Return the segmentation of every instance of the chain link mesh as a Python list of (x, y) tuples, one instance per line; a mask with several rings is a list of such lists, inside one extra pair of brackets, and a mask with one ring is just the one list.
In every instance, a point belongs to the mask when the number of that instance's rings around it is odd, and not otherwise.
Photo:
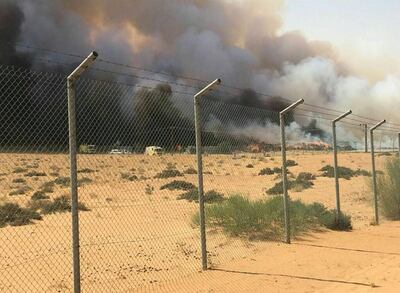
[[(81, 78), (77, 84), (77, 109), (78, 173), (81, 274), (82, 289), (89, 292), (122, 291), (149, 286), (165, 281), (180, 278), (201, 269), (201, 253), (198, 220), (198, 201), (193, 96), (179, 92), (168, 85), (139, 81), (130, 85), (120, 80), (106, 81)], [(0, 76), (0, 253), (0, 292), (70, 292), (72, 287), (71, 214), (68, 148), (68, 117), (66, 79), (64, 75), (0, 65)], [(283, 200), (281, 182), (282, 165), (278, 109), (269, 105), (248, 106), (208, 95), (201, 99), (201, 118), (208, 262), (210, 267), (226, 264), (232, 260), (249, 256), (261, 249), (267, 249), (270, 241), (284, 241)], [(335, 183), (331, 173), (333, 162), (331, 122), (325, 118), (308, 117), (295, 111), (286, 116), (286, 136), (289, 182), (295, 182), (302, 172), (310, 183), (306, 186), (290, 185), (289, 192), (291, 199), (311, 203), (321, 203), (329, 209), (335, 209)], [(364, 127), (338, 122), (337, 132), (339, 166), (358, 172), (351, 178), (340, 178), (340, 194), (343, 213), (351, 215), (354, 227), (367, 226), (373, 219), (373, 208), (370, 187), (371, 155), (364, 152)], [(395, 133), (376, 130), (377, 169), (381, 171), (385, 157), (392, 155), (398, 144)], [(272, 209), (258, 209), (254, 202), (276, 200)], [(257, 221), (271, 225), (269, 230), (258, 229)]]

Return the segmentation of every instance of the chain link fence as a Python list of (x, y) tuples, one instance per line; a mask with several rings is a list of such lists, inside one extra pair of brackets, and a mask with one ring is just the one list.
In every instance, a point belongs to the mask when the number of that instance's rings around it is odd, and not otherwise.
[[(76, 83), (77, 161), (80, 243), (80, 281), (83, 292), (121, 292), (187, 276), (201, 270), (202, 252), (200, 235), (198, 178), (193, 93), (184, 93), (166, 84), (145, 83), (139, 79), (133, 84), (117, 79), (106, 81), (80, 78)], [(72, 239), (68, 115), (66, 79), (65, 75), (0, 65), (0, 252), (0, 292), (71, 292), (73, 288)], [(270, 241), (286, 241), (283, 197), (280, 116), (275, 104), (246, 105), (246, 100), (225, 99), (217, 93), (200, 98), (202, 151), (204, 183), (205, 221), (208, 268), (226, 264), (235, 259), (246, 257), (261, 249), (267, 249)], [(297, 199), (307, 204), (320, 203), (329, 209), (335, 209), (335, 185), (332, 168), (333, 164), (331, 121), (325, 118), (307, 117), (295, 111), (287, 114), (285, 121), (285, 137), (287, 152), (288, 193), (291, 199), (289, 208), (298, 209)], [(373, 201), (371, 194), (371, 154), (364, 152), (364, 127), (342, 123), (337, 127), (338, 165), (353, 170), (351, 178), (339, 177), (342, 212), (351, 215), (355, 227), (365, 226), (374, 220)], [(397, 135), (376, 130), (377, 170), (381, 171), (385, 157), (393, 154)], [(294, 210), (291, 233), (292, 237), (307, 222)]]

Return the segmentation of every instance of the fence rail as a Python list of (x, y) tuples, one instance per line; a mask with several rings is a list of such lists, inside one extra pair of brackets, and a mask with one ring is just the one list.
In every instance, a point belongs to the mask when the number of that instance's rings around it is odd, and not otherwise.
[[(2, 274), (0, 291), (36, 292), (85, 291), (92, 292), (128, 290), (186, 276), (191, 273), (251, 254), (254, 250), (267, 248), (269, 241), (289, 242), (298, 226), (290, 226), (289, 212), (293, 201), (320, 202), (332, 209), (336, 207), (335, 178), (320, 171), (334, 159), (331, 121), (311, 111), (306, 114), (295, 109), (281, 116), (278, 108), (265, 104), (247, 104), (247, 96), (223, 98), (218, 90), (203, 92), (194, 99), (191, 93), (177, 93), (174, 87), (167, 84), (142, 85), (139, 77), (132, 84), (119, 80), (103, 81), (82, 77), (74, 81), (76, 95), (67, 96), (67, 79), (65, 75), (0, 65), (0, 270)], [(248, 235), (232, 226), (226, 217), (228, 227), (219, 225), (217, 219), (219, 208), (234, 204), (235, 194), (249, 199), (248, 208), (253, 202), (277, 198), (275, 208), (267, 212), (275, 216), (273, 229), (261, 234), (255, 227), (246, 227), (253, 232)], [(337, 150), (341, 164), (333, 166), (336, 175), (340, 166), (362, 169), (370, 167), (370, 154), (365, 153), (365, 127), (345, 120), (337, 126)], [(347, 179), (339, 179), (342, 211), (357, 218), (356, 226), (370, 222), (375, 213), (372, 202), (366, 195), (370, 192), (361, 176), (350, 180), (362, 186), (362, 191), (356, 191)], [(384, 149), (393, 151), (398, 134), (377, 129), (376, 133)], [(305, 172), (311, 173), (312, 181), (307, 187), (296, 185), (296, 177)], [(376, 156), (377, 168), (381, 169), (385, 156)], [(374, 137), (371, 130), (371, 152), (374, 161)], [(74, 115), (76, 115), (76, 142), (73, 133)], [(361, 208), (354, 212), (354, 197)], [(243, 217), (243, 226), (252, 220)]]

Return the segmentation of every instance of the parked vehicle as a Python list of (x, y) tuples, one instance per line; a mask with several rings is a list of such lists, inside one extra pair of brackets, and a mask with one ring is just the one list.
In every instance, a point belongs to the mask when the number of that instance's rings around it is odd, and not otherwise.
[(110, 154), (123, 154), (123, 151), (119, 149), (112, 149), (110, 152)]
[(154, 146), (148, 146), (147, 148), (146, 146), (145, 153), (147, 155), (153, 156), (156, 155), (161, 155), (163, 153), (163, 149), (162, 147)]

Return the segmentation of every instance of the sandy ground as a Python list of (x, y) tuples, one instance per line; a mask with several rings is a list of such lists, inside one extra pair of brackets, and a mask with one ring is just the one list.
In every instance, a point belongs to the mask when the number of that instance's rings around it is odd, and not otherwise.
[[(341, 180), (342, 210), (352, 216), (355, 231), (348, 233), (327, 232), (309, 235), (290, 246), (277, 242), (252, 242), (241, 239), (233, 239), (215, 231), (207, 230), (210, 265), (217, 270), (199, 274), (200, 254), (198, 229), (192, 225), (191, 218), (198, 208), (196, 203), (175, 199), (182, 192), (160, 190), (160, 186), (175, 179), (196, 183), (197, 175), (187, 174), (180, 178), (155, 179), (154, 175), (167, 168), (173, 166), (182, 172), (195, 165), (195, 155), (165, 155), (157, 158), (140, 155), (79, 155), (79, 171), (79, 178), (90, 178), (89, 182), (79, 187), (79, 199), (91, 210), (80, 213), (82, 289), (88, 292), (128, 292), (134, 289), (172, 291), (182, 290), (187, 292), (254, 291), (265, 292), (265, 285), (272, 290), (305, 292), (320, 291), (369, 290), (373, 284), (391, 290), (394, 279), (384, 270), (398, 270), (396, 248), (391, 242), (398, 234), (398, 225), (389, 222), (377, 228), (370, 225), (373, 220), (373, 211), (368, 186), (370, 177), (357, 177), (350, 180)], [(0, 292), (70, 292), (72, 275), (70, 213), (47, 215), (32, 225), (0, 228), (0, 269), (2, 276), (0, 283)], [(205, 174), (205, 190), (214, 189), (227, 195), (240, 192), (252, 199), (266, 198), (265, 191), (279, 180), (272, 176), (257, 176), (262, 168), (280, 166), (280, 157), (271, 153), (268, 158), (260, 154), (239, 154), (235, 155), (209, 155), (204, 157)], [(23, 206), (27, 204), (31, 196), (42, 184), (69, 175), (67, 155), (21, 154), (0, 154), (0, 202), (16, 202)], [(335, 203), (333, 178), (318, 177), (313, 188), (299, 192), (291, 192), (291, 196), (307, 202), (320, 202), (333, 209)], [(318, 175), (321, 167), (332, 162), (332, 153), (289, 153), (288, 157), (300, 165), (288, 168), (294, 175), (304, 170)], [(339, 155), (339, 164), (353, 169), (360, 168), (370, 170), (370, 154), (345, 153)], [(56, 185), (54, 192), (47, 194), (52, 198), (68, 193), (68, 187)], [(32, 170), (46, 173), (46, 176), (25, 176)], [(24, 194), (11, 196), (10, 192), (23, 188), (27, 189)], [(380, 170), (385, 157), (381, 156), (377, 158), (377, 165)], [(126, 174), (138, 176), (133, 182), (124, 178)], [(367, 285), (350, 284), (360, 282)]]

